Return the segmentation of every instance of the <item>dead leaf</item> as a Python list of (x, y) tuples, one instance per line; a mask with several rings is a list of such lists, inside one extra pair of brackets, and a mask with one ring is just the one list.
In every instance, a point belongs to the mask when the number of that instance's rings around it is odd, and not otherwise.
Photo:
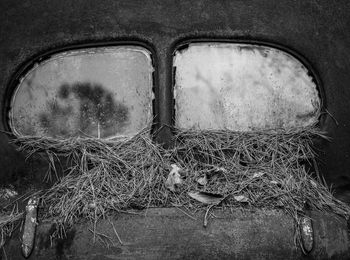
[(284, 207), (284, 203), (282, 201), (278, 200), (276, 205), (279, 207)]
[(218, 205), (224, 198), (225, 197), (219, 194), (215, 194), (206, 192), (188, 192), (188, 195), (192, 198), (202, 203), (207, 204)]
[(208, 180), (206, 175), (204, 175), (204, 176), (198, 179), (197, 178), (197, 183), (198, 183), (203, 186), (205, 186), (207, 184)]
[(14, 197), (18, 195), (18, 192), (13, 189), (7, 188), (2, 188), (4, 189), (0, 189), (0, 198), (7, 199), (13, 198)]
[(246, 196), (242, 195), (238, 195), (240, 196), (234, 196), (234, 199), (239, 202), (243, 202), (241, 203), (245, 202), (248, 202), (249, 200)]
[(182, 181), (181, 176), (179, 172), (180, 168), (175, 164), (172, 164), (171, 166), (172, 168), (165, 183), (165, 186), (170, 190), (174, 192), (176, 187), (174, 186), (178, 185), (181, 185), (182, 183)]
[(251, 177), (254, 178), (258, 178), (262, 177), (265, 173), (263, 172), (259, 172), (257, 173), (253, 173), (255, 174)]
[(215, 172), (218, 173), (227, 173), (228, 172), (225, 168), (221, 167), (213, 166), (215, 167), (213, 167)]
[(310, 181), (311, 185), (315, 188), (317, 188), (317, 183), (315, 181), (311, 180)]
[(92, 202), (88, 204), (88, 208), (92, 209), (96, 209), (97, 206), (95, 202)]

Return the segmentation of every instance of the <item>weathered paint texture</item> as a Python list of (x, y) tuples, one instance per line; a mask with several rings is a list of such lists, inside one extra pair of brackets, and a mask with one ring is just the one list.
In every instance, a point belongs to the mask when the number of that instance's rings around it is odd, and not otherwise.
[[(43, 224), (39, 226), (36, 244), (30, 259), (50, 259), (55, 255), (56, 259), (107, 259), (240, 259), (257, 259), (261, 260), (276, 259), (305, 259), (301, 249), (294, 244), (294, 220), (280, 211), (272, 210), (212, 210), (213, 216), (209, 218), (207, 227), (203, 228), (203, 220), (204, 212), (198, 212), (192, 216), (197, 219), (191, 218), (178, 209), (174, 208), (152, 208), (145, 211), (139, 211), (133, 214), (119, 214), (115, 217), (109, 216), (109, 220), (102, 220), (96, 227), (96, 231), (103, 236), (97, 234), (95, 238), (96, 243), (93, 242), (93, 234), (88, 229), (92, 230), (91, 223), (84, 223), (74, 226), (73, 230), (68, 230), (66, 239), (51, 240), (50, 236), (54, 230), (52, 223)], [(349, 240), (346, 230), (346, 220), (331, 214), (313, 214), (315, 243), (314, 247), (309, 256), (310, 259), (349, 259), (350, 255), (348, 246)], [(19, 242), (15, 235), (5, 248), (6, 252), (11, 252), (11, 259), (21, 259), (18, 248)]]
[(273, 48), (246, 44), (206, 43), (190, 44), (187, 49), (176, 51), (174, 63), (176, 70), (174, 95), (176, 104), (176, 125), (183, 128), (218, 129), (226, 128), (231, 130), (246, 131), (254, 129), (289, 128), (306, 126), (317, 122), (320, 108), (320, 98), (315, 84), (302, 63), (292, 56), (282, 51)]
[[(40, 54), (63, 47), (68, 47), (78, 44), (96, 44), (129, 41), (140, 42), (152, 47), (155, 61), (156, 72), (155, 80), (156, 84), (155, 91), (158, 96), (155, 103), (156, 122), (162, 125), (171, 125), (173, 112), (172, 56), (178, 45), (189, 40), (263, 41), (280, 45), (295, 51), (308, 60), (319, 76), (322, 83), (323, 104), (333, 116), (325, 115), (320, 125), (332, 141), (319, 142), (320, 169), (327, 182), (333, 186), (338, 194), (342, 191), (345, 199), (349, 199), (350, 181), (350, 111), (349, 107), (350, 87), (350, 0), (331, 1), (279, 0), (185, 0), (180, 1), (168, 0), (156, 1), (124, 0), (47, 0), (39, 1), (17, 0), (0, 0), (0, 7), (0, 92), (1, 100), (0, 129), (7, 131), (7, 110), (11, 80), (20, 67)], [(47, 169), (47, 163), (39, 157), (31, 161), (25, 161), (25, 154), (16, 152), (16, 147), (9, 143), (9, 136), (2, 134), (0, 138), (0, 163), (1, 183), (12, 183), (18, 188), (43, 185), (43, 177)], [(349, 259), (348, 248), (349, 242), (346, 236), (346, 227), (340, 225), (336, 218), (331, 216), (320, 222), (315, 222), (315, 247), (310, 258), (315, 259), (314, 255), (318, 254), (320, 259)], [(45, 256), (33, 255), (32, 259), (66, 259), (69, 253), (70, 258), (113, 259), (113, 249), (109, 250), (103, 247), (90, 247), (91, 236), (85, 228), (67, 234), (66, 239), (58, 240), (53, 249)], [(192, 220), (187, 217), (171, 216), (172, 222), (165, 222), (170, 229), (163, 229), (160, 233), (181, 242), (179, 251), (184, 248), (192, 250), (193, 256), (188, 252), (188, 258), (193, 259), (201, 253), (201, 247), (195, 247), (187, 237), (192, 237), (200, 241), (203, 228), (195, 233), (188, 223)], [(172, 254), (167, 238), (162, 235), (160, 240), (145, 240), (148, 229), (161, 227), (161, 223), (149, 218), (149, 223), (142, 222), (136, 231), (128, 233), (135, 218), (128, 216), (118, 219), (115, 223), (117, 230), (146, 243), (143, 252), (151, 253), (158, 249), (158, 241), (164, 242), (163, 252)], [(222, 238), (218, 238), (217, 233), (210, 233), (209, 247), (203, 246), (206, 251), (220, 259), (226, 258), (212, 244), (229, 248), (240, 240)], [(8, 245), (14, 250), (6, 249), (7, 259), (24, 259), (15, 255), (20, 253), (20, 242), (17, 235)], [(157, 136), (157, 140), (164, 142), (171, 140), (170, 129), (164, 126)], [(39, 244), (41, 249), (50, 248), (49, 236), (43, 236), (44, 242)], [(231, 218), (226, 229), (238, 228), (243, 222), (232, 222)], [(285, 237), (289, 234), (284, 227), (272, 218), (277, 224), (277, 228)], [(80, 250), (75, 250), (74, 235), (83, 241), (80, 245)], [(245, 220), (254, 217), (254, 211), (239, 218)], [(260, 234), (258, 230), (250, 229), (253, 237)], [(287, 259), (292, 256), (286, 252), (279, 259)], [(202, 226), (200, 215), (195, 227)], [(247, 239), (247, 245), (254, 246), (254, 241)], [(89, 249), (87, 256), (78, 253)], [(127, 244), (122, 250), (127, 252)], [(179, 227), (171, 231), (172, 226)], [(125, 234), (119, 234), (123, 240)], [(251, 251), (247, 247), (246, 254)], [(254, 259), (254, 255), (246, 258)], [(118, 248), (115, 253), (122, 251)], [(209, 221), (208, 228), (212, 227)]]
[[(132, 41), (146, 44), (152, 48), (157, 74), (155, 78), (155, 91), (158, 97), (155, 101), (156, 121), (160, 125), (171, 125), (173, 117), (172, 73), (172, 56), (177, 47), (184, 42), (199, 40), (260, 41), (277, 44), (293, 50), (305, 58), (316, 72), (320, 79), (324, 106), (331, 115), (324, 113), (323, 119), (320, 125), (332, 141), (319, 142), (320, 170), (328, 184), (332, 184), (337, 195), (349, 201), (350, 179), (349, 169), (350, 165), (350, 111), (349, 107), (350, 89), (350, 33), (350, 1), (346, 0), (333, 1), (277, 0), (184, 0), (180, 1), (166, 0), (159, 1), (85, 0), (45, 0), (41, 1), (1, 0), (0, 5), (1, 14), (0, 31), (0, 101), (2, 110), (0, 126), (1, 130), (8, 131), (7, 123), (7, 111), (11, 80), (20, 67), (37, 56), (48, 51), (85, 43), (92, 44), (96, 43)], [(3, 134), (0, 139), (0, 159), (2, 182), (22, 176), (28, 176), (29, 165), (25, 163), (23, 154), (16, 152), (14, 147), (8, 143), (9, 137)], [(155, 138), (163, 143), (171, 141), (170, 129), (164, 126)]]
[(118, 135), (132, 135), (144, 128), (152, 121), (152, 101), (153, 97), (152, 86), (152, 74), (153, 70), (151, 58), (149, 52), (139, 47), (125, 46), (127, 47), (108, 47), (77, 50), (59, 54), (37, 65), (23, 77), (14, 95), (10, 112), (10, 117), (13, 130), (17, 135), (29, 135), (60, 136), (67, 137), (85, 135), (96, 137), (112, 137)]

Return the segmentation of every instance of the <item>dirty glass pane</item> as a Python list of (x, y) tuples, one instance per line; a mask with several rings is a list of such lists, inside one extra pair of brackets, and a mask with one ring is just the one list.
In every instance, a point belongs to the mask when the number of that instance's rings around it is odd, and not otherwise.
[(228, 129), (240, 131), (263, 129), (300, 127), (309, 125), (317, 121), (320, 104), (320, 98), (315, 84), (302, 63), (292, 56), (280, 50), (263, 46), (243, 44), (215, 43), (200, 43), (196, 44), (190, 44), (188, 48), (177, 51), (174, 58), (174, 64), (176, 68), (174, 92), (176, 105), (176, 126), (183, 128), (214, 129)]
[(16, 135), (33, 135), (57, 137), (88, 136), (105, 138), (125, 135), (130, 136), (147, 126), (152, 120), (152, 101), (153, 97), (152, 86), (152, 76), (153, 68), (150, 53), (143, 48), (130, 46), (94, 48), (79, 50), (74, 50), (56, 55), (37, 65), (23, 77), (13, 97), (10, 113), (11, 126)]

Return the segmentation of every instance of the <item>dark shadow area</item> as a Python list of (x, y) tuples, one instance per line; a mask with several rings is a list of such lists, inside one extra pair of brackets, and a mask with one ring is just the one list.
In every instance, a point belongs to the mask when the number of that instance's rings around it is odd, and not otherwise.
[[(87, 82), (77, 82), (73, 84), (64, 84), (59, 87), (57, 94), (57, 99), (51, 100), (47, 102), (48, 111), (44, 112), (39, 115), (41, 125), (45, 130), (47, 135), (54, 137), (63, 136), (67, 137), (78, 136), (86, 134), (87, 135), (100, 131), (101, 137), (105, 137), (112, 133), (118, 133), (126, 126), (129, 118), (129, 112), (127, 106), (120, 102), (115, 100), (111, 92), (99, 84)], [(79, 111), (76, 111), (72, 102), (79, 102)]]

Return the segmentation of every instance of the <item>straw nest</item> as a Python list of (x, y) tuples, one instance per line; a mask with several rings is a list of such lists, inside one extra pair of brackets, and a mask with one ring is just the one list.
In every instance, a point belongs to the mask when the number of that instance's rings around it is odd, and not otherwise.
[[(314, 126), (289, 130), (277, 130), (248, 132), (183, 130), (175, 129), (174, 146), (170, 149), (165, 149), (153, 142), (148, 128), (131, 138), (109, 140), (86, 138), (55, 139), (46, 137), (21, 137), (15, 140), (20, 150), (27, 151), (29, 156), (38, 152), (43, 152), (48, 156), (51, 171), (47, 177), (53, 177), (59, 162), (66, 159), (65, 175), (61, 178), (48, 190), (40, 193), (44, 206), (44, 217), (52, 217), (61, 225), (70, 225), (84, 217), (96, 225), (97, 220), (112, 211), (124, 211), (130, 209), (142, 209), (150, 207), (166, 207), (171, 206), (184, 207), (189, 210), (207, 209), (208, 205), (195, 199), (190, 193), (201, 192), (206, 196), (212, 196), (221, 199), (210, 206), (223, 207), (279, 208), (284, 210), (294, 218), (303, 213), (305, 205), (314, 210), (333, 212), (347, 217), (350, 211), (348, 206), (334, 198), (318, 174), (312, 171), (316, 156), (312, 146), (314, 140), (327, 137)], [(165, 185), (173, 163), (181, 168), (180, 174), (181, 182), (171, 191)]]
[(18, 211), (17, 205), (14, 205), (12, 211), (8, 212), (0, 212), (0, 249), (4, 246), (6, 239), (11, 236), (12, 233), (16, 228), (22, 219), (23, 215), (23, 213)]

